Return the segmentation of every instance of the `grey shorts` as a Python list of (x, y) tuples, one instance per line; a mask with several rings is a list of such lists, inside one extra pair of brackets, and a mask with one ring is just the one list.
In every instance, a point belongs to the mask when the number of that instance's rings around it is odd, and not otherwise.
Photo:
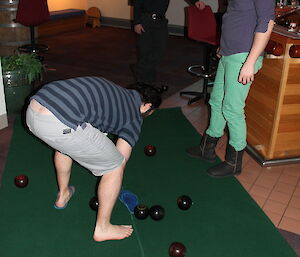
[(62, 153), (67, 155), (84, 167), (92, 172), (96, 176), (100, 176), (119, 167), (125, 159), (121, 153), (117, 149), (111, 140), (103, 133), (88, 123), (84, 126), (84, 130), (80, 125), (76, 130), (72, 129), (65, 125), (54, 116), (52, 115), (46, 115), (35, 111), (29, 106), (26, 115), (26, 122), (28, 127), (32, 133), (54, 149)]

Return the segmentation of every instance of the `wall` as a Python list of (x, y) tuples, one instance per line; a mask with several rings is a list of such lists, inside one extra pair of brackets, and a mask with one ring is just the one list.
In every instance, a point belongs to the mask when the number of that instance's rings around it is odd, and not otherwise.
[[(53, 11), (65, 9), (87, 9), (87, 0), (48, 0), (48, 7), (50, 11)], [(121, 1), (119, 0), (110, 0), (113, 1)]]
[(8, 126), (8, 122), (7, 118), (6, 109), (5, 99), (4, 92), (3, 80), (2, 76), (1, 61), (0, 63), (0, 129), (4, 128)]
[[(170, 4), (166, 15), (169, 20), (169, 24), (174, 25), (184, 26), (185, 22), (185, 15), (184, 8), (189, 5), (188, 4), (186, 1), (182, 0), (170, 0)], [(216, 0), (204, 0), (205, 3), (210, 5), (212, 7), (213, 11), (217, 11), (218, 3), (218, 1)]]
[(132, 14), (131, 6), (128, 5), (128, 0), (87, 0), (87, 6), (89, 7), (94, 6), (99, 8), (102, 16), (107, 17), (125, 19), (130, 19)]
[[(128, 0), (87, 0), (87, 7), (91, 7), (94, 6), (99, 8), (101, 12), (102, 16), (107, 17), (123, 19), (131, 19), (132, 15), (132, 7), (128, 5)], [(167, 14), (167, 18), (169, 19), (169, 24), (183, 26), (185, 19), (184, 11), (184, 7), (188, 5), (187, 1), (181, 0), (170, 0), (170, 3)], [(205, 3), (210, 4), (214, 11), (216, 11), (218, 6), (218, 0), (206, 0)]]

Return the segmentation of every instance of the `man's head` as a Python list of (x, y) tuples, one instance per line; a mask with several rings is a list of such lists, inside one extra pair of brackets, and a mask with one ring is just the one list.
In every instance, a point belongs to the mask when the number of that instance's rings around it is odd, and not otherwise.
[(139, 92), (141, 99), (142, 103), (141, 110), (141, 114), (142, 112), (143, 116), (146, 116), (150, 114), (156, 109), (159, 107), (162, 101), (161, 96), (161, 92), (152, 86), (150, 85), (139, 83), (133, 88), (133, 89)]

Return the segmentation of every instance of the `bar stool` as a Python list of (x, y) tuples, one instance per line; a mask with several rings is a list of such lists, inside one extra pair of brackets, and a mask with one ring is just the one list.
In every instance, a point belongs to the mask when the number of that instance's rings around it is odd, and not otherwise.
[(48, 50), (48, 46), (46, 45), (36, 43), (35, 27), (49, 20), (50, 17), (47, 2), (47, 0), (19, 0), (18, 8), (16, 16), (15, 22), (19, 23), (30, 28), (30, 39), (31, 43), (20, 47), (17, 49), (21, 52), (30, 53), (34, 53), (43, 52)]
[(212, 59), (214, 58), (215, 62), (217, 62), (217, 58), (212, 56), (216, 53), (216, 49), (219, 45), (220, 35), (220, 31), (217, 24), (214, 14), (212, 11), (211, 7), (207, 5), (203, 10), (199, 10), (195, 5), (187, 7), (188, 29), (188, 37), (202, 44), (204, 47), (205, 52), (204, 65), (200, 64), (194, 65), (188, 67), (188, 72), (202, 79), (203, 79), (203, 87), (202, 92), (184, 91), (180, 92), (180, 96), (187, 95), (195, 96), (188, 101), (188, 105), (189, 105), (203, 98), (205, 102), (208, 97), (208, 93), (207, 90), (209, 85), (214, 84), (209, 82), (209, 80), (213, 79), (215, 75), (215, 70), (212, 69), (216, 67), (216, 65), (212, 66)]

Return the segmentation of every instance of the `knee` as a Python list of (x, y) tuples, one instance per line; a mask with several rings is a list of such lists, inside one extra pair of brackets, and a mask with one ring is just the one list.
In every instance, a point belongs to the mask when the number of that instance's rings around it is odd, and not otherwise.
[(220, 99), (211, 95), (209, 102), (209, 103), (211, 107), (211, 109), (221, 109), (222, 107), (222, 99)]
[(237, 120), (244, 119), (245, 117), (244, 113), (244, 109), (243, 107), (239, 107), (232, 104), (224, 104), (223, 109), (223, 114), (226, 120)]

